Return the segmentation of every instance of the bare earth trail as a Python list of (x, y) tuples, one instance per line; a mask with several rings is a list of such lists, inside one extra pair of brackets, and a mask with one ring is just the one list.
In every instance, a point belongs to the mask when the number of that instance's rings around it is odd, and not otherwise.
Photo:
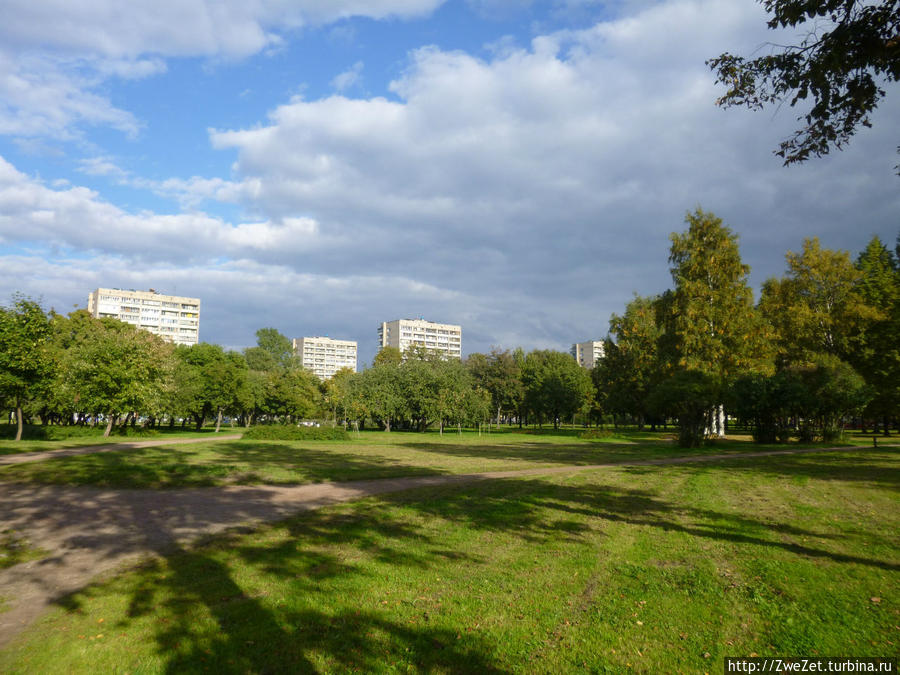
[(764, 451), (618, 462), (586, 466), (574, 466), (456, 475), (443, 475), (290, 486), (239, 486), (162, 490), (128, 490), (85, 487), (0, 483), (0, 531), (11, 530), (25, 537), (31, 545), (49, 552), (48, 557), (0, 570), (0, 597), (6, 606), (0, 613), (0, 648), (6, 644), (58, 600), (88, 585), (97, 576), (148, 555), (163, 555), (174, 546), (237, 527), (284, 519), (296, 513), (369, 496), (421, 487), (453, 485), (483, 480), (566, 473), (620, 466), (665, 465), (832, 451), (853, 451), (852, 447)]

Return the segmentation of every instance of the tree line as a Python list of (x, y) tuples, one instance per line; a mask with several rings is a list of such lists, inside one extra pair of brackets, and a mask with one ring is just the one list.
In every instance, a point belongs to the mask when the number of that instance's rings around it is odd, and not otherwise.
[(672, 234), (669, 262), (674, 287), (652, 297), (636, 297), (610, 319), (604, 357), (591, 372), (581, 368), (569, 354), (552, 350), (492, 349), (489, 354), (470, 354), (465, 361), (444, 359), (423, 349), (381, 349), (370, 367), (358, 373), (346, 368), (324, 382), (302, 367), (287, 338), (271, 327), (258, 330), (256, 345), (237, 353), (209, 343), (178, 347), (133, 326), (110, 318), (94, 319), (83, 309), (65, 316), (43, 310), (38, 302), (20, 295), (0, 311), (0, 403), (16, 417), (18, 439), (26, 420), (47, 424), (104, 424), (106, 436), (118, 425), (192, 425), (199, 429), (214, 419), (217, 431), (225, 416), (242, 425), (315, 419), (393, 430), (462, 427), (489, 421), (557, 426), (565, 420), (627, 420), (642, 426), (678, 422), (680, 443), (690, 447), (724, 431), (725, 419), (736, 418), (751, 426), (758, 442), (836, 438), (850, 415), (888, 432), (900, 409), (900, 245), (892, 252), (875, 236), (854, 262), (848, 252), (823, 249), (816, 238), (805, 240), (801, 253), (788, 252), (786, 275), (765, 281), (758, 303), (748, 283), (749, 269), (741, 260), (737, 236), (713, 214), (698, 209), (686, 216), (687, 230)]
[(217, 432), (226, 417), (245, 427), (258, 422), (296, 423), (301, 420), (330, 419), (332, 423), (374, 424), (387, 431), (400, 428), (420, 430), (479, 424), (495, 414), (539, 423), (559, 421), (578, 410), (587, 410), (594, 394), (590, 378), (568, 355), (553, 351), (514, 352), (495, 350), (489, 355), (473, 354), (465, 362), (444, 358), (420, 348), (402, 354), (392, 347), (381, 350), (370, 368), (358, 373), (344, 368), (324, 383), (302, 366), (288, 339), (272, 327), (257, 330), (257, 344), (238, 353), (214, 344), (176, 345), (114, 318), (92, 318), (85, 309), (65, 315), (44, 311), (37, 301), (18, 294), (8, 307), (0, 307), (0, 402), (16, 420), (16, 440), (21, 439), (25, 422), (68, 425), (103, 425), (106, 437), (117, 427), (140, 425), (152, 428), (164, 425), (201, 428), (214, 420)]
[(756, 441), (775, 442), (797, 437), (804, 441), (837, 439), (847, 418), (856, 416), (865, 430), (867, 421), (887, 434), (900, 413), (900, 240), (893, 252), (875, 236), (854, 262), (848, 252), (824, 249), (816, 238), (805, 239), (801, 252), (786, 253), (786, 275), (765, 281), (758, 303), (748, 283), (749, 267), (742, 263), (736, 235), (713, 214), (698, 209), (686, 217), (687, 231), (671, 235), (669, 262), (674, 287), (653, 297), (635, 297), (620, 315), (612, 315), (603, 360), (594, 373), (600, 407), (607, 412), (632, 416), (640, 424), (674, 418), (679, 422), (681, 445), (694, 446), (721, 432), (726, 412), (752, 426)]

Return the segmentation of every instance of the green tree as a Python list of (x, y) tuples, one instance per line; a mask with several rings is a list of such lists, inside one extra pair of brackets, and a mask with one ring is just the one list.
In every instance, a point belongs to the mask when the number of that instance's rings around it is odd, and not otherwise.
[(14, 403), (17, 424), (16, 441), (21, 441), (23, 430), (23, 415), (22, 410), (24, 403), (35, 391), (42, 381), (50, 376), (50, 361), (48, 347), (51, 333), (49, 319), (37, 302), (17, 294), (9, 307), (0, 307), (0, 392)]
[(247, 385), (248, 369), (245, 359), (236, 352), (225, 352), (221, 346), (208, 343), (201, 343), (190, 346), (179, 346), (176, 350), (177, 363), (175, 376), (178, 408), (194, 417), (197, 430), (201, 429), (205, 420), (214, 415), (216, 419), (216, 432), (220, 429), (223, 411), (228, 410), (233, 412), (241, 408), (241, 398)]
[(321, 403), (320, 381), (311, 371), (301, 368), (283, 368), (268, 374), (265, 388), (264, 409), (266, 413), (279, 417), (285, 417), (288, 421), (317, 416)]
[[(291, 340), (282, 334), (276, 328), (267, 327), (269, 328), (262, 328), (256, 331), (257, 343), (257, 347), (270, 356), (278, 366), (285, 367), (289, 367), (292, 363), (294, 356)], [(271, 370), (271, 368), (266, 368), (266, 370)]]
[(578, 412), (587, 412), (592, 400), (593, 387), (589, 373), (576, 362), (569, 354), (550, 350), (534, 350), (527, 355), (522, 370), (522, 380), (525, 393), (525, 404), (540, 422), (546, 419), (552, 420), (555, 429), (559, 428), (560, 421), (573, 415)]
[(104, 437), (109, 435), (117, 419), (123, 414), (133, 417), (142, 412), (162, 410), (172, 373), (172, 345), (155, 335), (114, 319), (104, 318), (81, 325), (66, 353), (63, 375), (69, 383), (74, 402), (85, 409), (105, 414), (108, 418)]
[(623, 316), (613, 314), (610, 320), (610, 331), (616, 338), (615, 342), (609, 336), (604, 342), (604, 358), (596, 367), (597, 389), (604, 393), (606, 409), (614, 414), (632, 415), (637, 419), (639, 427), (643, 426), (648, 411), (647, 400), (655, 382), (659, 381), (661, 365), (658, 356), (658, 348), (662, 329), (657, 323), (657, 298), (645, 297), (636, 297), (627, 305)]
[(399, 366), (403, 359), (403, 353), (396, 347), (387, 346), (381, 348), (375, 356), (373, 360), (373, 366), (386, 365), (392, 365)]
[(722, 107), (743, 106), (757, 110), (771, 104), (780, 105), (786, 101), (791, 106), (809, 103), (807, 112), (797, 119), (803, 124), (791, 137), (782, 142), (776, 153), (789, 164), (828, 154), (832, 148), (842, 149), (860, 126), (871, 127), (870, 115), (884, 95), (883, 83), (900, 81), (900, 0), (762, 0), (771, 17), (767, 24), (770, 29), (799, 28), (808, 31), (800, 44), (775, 47), (771, 53), (748, 60), (727, 52), (707, 62), (719, 82), (729, 89), (716, 103)]
[(523, 390), (521, 378), (521, 369), (514, 356), (509, 350), (501, 350), (493, 347), (488, 355), (478, 353), (470, 354), (466, 361), (466, 366), (473, 377), (476, 384), (490, 394), (492, 407), (495, 412), (498, 425), (503, 412), (510, 413), (517, 410), (523, 395)]
[(354, 370), (348, 367), (343, 367), (334, 373), (332, 377), (324, 382), (323, 391), (324, 400), (332, 414), (332, 423), (336, 426), (338, 415), (345, 418), (351, 405), (351, 397), (353, 380), (356, 376)]
[(390, 432), (394, 421), (402, 418), (405, 414), (405, 403), (401, 386), (401, 373), (398, 365), (387, 363), (381, 363), (359, 374), (356, 384), (355, 407), (383, 425), (384, 431)]
[[(771, 372), (770, 331), (753, 306), (752, 291), (748, 284), (749, 267), (742, 263), (736, 235), (715, 216), (698, 209), (687, 217), (688, 229), (684, 234), (673, 233), (669, 259), (675, 287), (669, 301), (671, 349), (674, 368), (702, 373), (719, 388), (717, 408), (724, 403), (726, 389), (737, 376), (746, 372)], [(699, 388), (686, 387), (686, 393)]]
[(656, 415), (677, 417), (679, 424), (679, 444), (683, 447), (697, 447), (702, 444), (713, 422), (714, 411), (721, 402), (723, 397), (720, 381), (715, 377), (703, 371), (679, 368), (655, 387), (648, 400), (648, 406)]
[(851, 351), (850, 361), (871, 388), (873, 397), (866, 410), (867, 415), (883, 421), (883, 433), (889, 434), (890, 418), (900, 415), (900, 333), (900, 265), (892, 252), (876, 237), (872, 238), (865, 250), (858, 257), (856, 267), (862, 274), (859, 284), (859, 291), (865, 303), (879, 312), (881, 317), (866, 322)]
[(780, 280), (770, 279), (764, 283), (759, 309), (775, 329), (782, 363), (808, 363), (818, 354), (831, 354), (848, 361), (854, 348), (854, 339), (869, 321), (880, 319), (881, 313), (865, 301), (861, 285), (863, 274), (852, 263), (848, 252), (823, 249), (817, 238), (804, 240), (802, 253), (787, 252), (788, 274)]

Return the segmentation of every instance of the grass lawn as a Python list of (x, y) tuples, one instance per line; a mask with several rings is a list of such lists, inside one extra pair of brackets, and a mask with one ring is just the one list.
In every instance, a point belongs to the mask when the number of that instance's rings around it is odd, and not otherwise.
[(231, 536), (197, 548), (181, 550), (67, 598), (0, 654), (1, 672), (349, 672), (721, 672), (724, 655), (897, 656), (900, 639), (898, 451), (881, 449), (737, 460), (713, 464), (615, 468), (542, 478), (524, 478), (404, 492), (311, 512), (249, 534)]
[(626, 432), (601, 439), (581, 440), (575, 433), (565, 434), (541, 433), (443, 434), (363, 432), (349, 441), (282, 441), (236, 440), (73, 456), (0, 468), (0, 481), (87, 485), (124, 488), (167, 488), (209, 486), (232, 484), (294, 484), (327, 481), (340, 481), (434, 474), (451, 474), (588, 464), (679, 455), (753, 451), (773, 446), (755, 446), (746, 437), (720, 442), (691, 451), (675, 447), (670, 434)]
[[(27, 427), (25, 438), (18, 442), (13, 440), (15, 433), (15, 425), (0, 424), (0, 455), (54, 450), (87, 446), (141, 441), (175, 439), (202, 438), (214, 436), (212, 428), (198, 431), (165, 428), (142, 433), (140, 429), (130, 430), (124, 434), (116, 433), (107, 438), (102, 437), (103, 428), (77, 427), (35, 426)], [(224, 426), (222, 433), (241, 433), (240, 429), (232, 430)]]

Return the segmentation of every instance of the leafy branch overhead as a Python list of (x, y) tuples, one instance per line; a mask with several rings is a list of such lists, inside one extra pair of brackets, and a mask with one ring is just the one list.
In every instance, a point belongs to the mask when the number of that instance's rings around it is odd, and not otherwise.
[(744, 106), (757, 111), (767, 105), (787, 102), (793, 107), (809, 100), (810, 109), (798, 119), (803, 125), (781, 144), (776, 153), (787, 165), (828, 154), (832, 148), (842, 149), (860, 126), (871, 127), (871, 114), (885, 94), (884, 83), (900, 81), (900, 0), (873, 2), (854, 0), (762, 0), (771, 17), (767, 24), (772, 30), (801, 27), (807, 33), (797, 45), (772, 45), (773, 53), (749, 60), (726, 52), (705, 62), (716, 74), (717, 82), (729, 88), (716, 102), (721, 107)]

